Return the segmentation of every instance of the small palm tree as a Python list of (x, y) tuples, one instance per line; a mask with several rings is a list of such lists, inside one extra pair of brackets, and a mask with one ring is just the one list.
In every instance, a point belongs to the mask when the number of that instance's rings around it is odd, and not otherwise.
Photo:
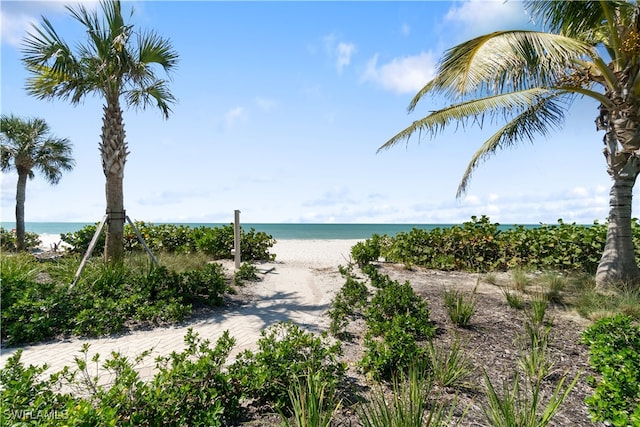
[(56, 185), (62, 177), (62, 171), (68, 171), (73, 169), (75, 163), (71, 156), (72, 150), (72, 144), (66, 139), (62, 139), (51, 136), (49, 127), (44, 120), (37, 118), (25, 120), (16, 117), (3, 115), (0, 119), (0, 167), (3, 172), (13, 170), (17, 171), (18, 177), (16, 196), (16, 248), (19, 252), (25, 249), (25, 210), (26, 188), (27, 179), (34, 179), (34, 170), (38, 170), (49, 183)]
[(472, 174), (479, 165), (498, 150), (515, 146), (523, 142), (534, 142), (536, 135), (543, 135), (559, 127), (576, 96), (584, 96), (594, 99), (600, 104), (595, 116), (598, 129), (604, 131), (604, 152), (607, 170), (613, 182), (610, 194), (610, 209), (606, 245), (595, 276), (599, 285), (622, 281), (640, 281), (640, 270), (636, 264), (631, 225), (631, 204), (633, 187), (640, 170), (640, 9), (636, 1), (566, 1), (547, 0), (525, 2), (530, 14), (548, 27), (549, 32), (527, 31), (500, 31), (478, 37), (451, 48), (445, 54), (434, 78), (415, 95), (408, 109), (412, 112), (419, 102), (428, 95), (442, 95), (452, 100), (452, 104), (416, 121), (386, 142), (380, 149), (389, 148), (422, 132), (434, 136), (453, 123), (481, 123), (486, 116), (506, 119), (507, 123), (481, 145), (472, 158), (458, 188), (457, 197), (465, 192)]
[(105, 0), (100, 2), (103, 18), (98, 17), (98, 11), (90, 11), (83, 5), (67, 8), (73, 18), (85, 27), (87, 36), (86, 43), (77, 45), (75, 53), (59, 36), (48, 19), (42, 17), (42, 28), (37, 27), (25, 38), (23, 63), (32, 75), (27, 82), (27, 89), (30, 94), (42, 99), (61, 98), (77, 105), (89, 94), (98, 95), (104, 99), (102, 132), (99, 146), (102, 160), (102, 166), (106, 179), (106, 212), (109, 217), (104, 254), (106, 260), (116, 261), (122, 258), (124, 253), (123, 233), (125, 217), (123, 188), (124, 166), (129, 153), (126, 140), (121, 102), (128, 106), (144, 108), (154, 104), (167, 119), (174, 99), (168, 88), (168, 82), (157, 75), (158, 69), (168, 73), (176, 66), (178, 57), (169, 42), (153, 32), (137, 31), (123, 20), (120, 0)]

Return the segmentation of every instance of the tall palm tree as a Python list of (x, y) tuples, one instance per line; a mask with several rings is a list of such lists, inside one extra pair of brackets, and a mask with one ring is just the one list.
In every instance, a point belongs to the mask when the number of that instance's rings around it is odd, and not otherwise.
[(604, 131), (604, 153), (607, 170), (612, 180), (606, 245), (596, 273), (596, 280), (599, 285), (621, 281), (639, 282), (640, 274), (635, 258), (631, 229), (631, 210), (632, 190), (640, 169), (640, 29), (639, 8), (636, 1), (584, 1), (576, 2), (548, 0), (527, 2), (526, 7), (534, 18), (543, 24), (548, 32), (528, 31), (499, 31), (464, 42), (446, 51), (438, 67), (436, 77), (425, 85), (410, 102), (409, 111), (413, 111), (421, 100), (430, 95), (441, 95), (451, 100), (451, 105), (437, 110), (414, 122), (382, 145), (379, 150), (386, 149), (423, 132), (433, 137), (452, 123), (481, 123), (485, 117), (506, 118), (507, 123), (482, 144), (473, 156), (458, 187), (458, 197), (465, 192), (472, 174), (479, 165), (498, 150), (527, 142), (535, 142), (536, 135), (544, 135), (561, 125), (576, 96), (589, 97), (600, 103), (595, 115), (598, 129)]
[(32, 75), (27, 82), (27, 91), (40, 99), (61, 98), (77, 106), (89, 93), (104, 98), (102, 132), (99, 146), (102, 160), (102, 166), (106, 179), (106, 213), (109, 217), (104, 254), (106, 260), (117, 261), (123, 257), (123, 233), (125, 217), (123, 190), (124, 168), (128, 152), (121, 106), (121, 101), (127, 106), (144, 108), (154, 104), (166, 119), (171, 111), (170, 106), (175, 100), (168, 87), (168, 81), (159, 77), (156, 72), (162, 70), (167, 74), (177, 65), (178, 56), (169, 41), (150, 31), (137, 31), (123, 19), (120, 1), (105, 0), (100, 2), (103, 18), (98, 17), (98, 11), (89, 11), (83, 5), (67, 8), (72, 17), (86, 28), (87, 40), (73, 51), (65, 41), (61, 39), (48, 19), (42, 16), (42, 27), (37, 27), (24, 39), (23, 62)]
[(56, 138), (50, 135), (50, 128), (44, 120), (37, 118), (25, 120), (12, 116), (1, 115), (0, 120), (0, 169), (5, 172), (15, 169), (18, 175), (16, 195), (16, 248), (19, 252), (25, 249), (25, 205), (27, 180), (35, 177), (34, 170), (41, 172), (45, 179), (52, 184), (57, 184), (62, 176), (62, 171), (67, 171), (73, 169), (74, 161), (71, 156), (72, 146), (68, 139)]

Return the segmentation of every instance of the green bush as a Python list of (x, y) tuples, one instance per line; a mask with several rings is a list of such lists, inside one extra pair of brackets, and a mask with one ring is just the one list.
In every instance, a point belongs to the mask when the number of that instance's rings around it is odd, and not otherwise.
[[(40, 380), (41, 374), (46, 370), (46, 366), (25, 368), (20, 361), (21, 351), (9, 358), (4, 368), (0, 370), (2, 409), (0, 416), (0, 425), (24, 425), (57, 426), (61, 425), (90, 426), (216, 426), (229, 425), (240, 416), (239, 396), (240, 390), (223, 368), (235, 341), (226, 331), (217, 341), (213, 349), (208, 340), (203, 341), (190, 329), (185, 337), (185, 350), (161, 357), (156, 362), (157, 374), (149, 381), (143, 381), (134, 367), (151, 353), (146, 351), (131, 360), (115, 352), (102, 362), (99, 354), (89, 356), (89, 345), (83, 345), (80, 356), (75, 358), (76, 368), (66, 368), (52, 375), (50, 380)], [(61, 388), (78, 391), (74, 396), (59, 392)], [(98, 379), (108, 374), (111, 380), (103, 385)]]
[(246, 281), (258, 281), (262, 279), (258, 275), (258, 271), (255, 266), (247, 262), (243, 262), (238, 270), (234, 274), (234, 278), (233, 280), (235, 285), (242, 285)]
[[(491, 223), (488, 217), (484, 216), (479, 217), (473, 216), (470, 221), (450, 227), (427, 230), (415, 228), (409, 232), (398, 233), (395, 237), (383, 237), (375, 236), (363, 242), (352, 250), (352, 255), (356, 260), (360, 259), (364, 262), (374, 255), (373, 250), (380, 250), (379, 255), (392, 262), (443, 270), (458, 270), (479, 272), (504, 271), (515, 268), (542, 270), (595, 272), (605, 244), (607, 225), (596, 222), (587, 226), (565, 223), (559, 219), (557, 224), (529, 228), (517, 225), (506, 230), (496, 223)], [(632, 224), (636, 255), (640, 260), (640, 223), (635, 219)]]
[(346, 279), (344, 284), (334, 298), (327, 314), (331, 320), (329, 331), (333, 336), (341, 336), (343, 330), (347, 325), (350, 319), (354, 318), (365, 309), (369, 295), (369, 292), (365, 283), (357, 279), (351, 271), (344, 270), (343, 275)]
[(413, 364), (424, 359), (426, 354), (425, 350), (418, 341), (434, 338), (436, 328), (430, 320), (430, 313), (427, 302), (416, 294), (408, 281), (402, 284), (372, 269), (369, 274), (378, 289), (365, 310), (367, 329), (365, 336), (365, 352), (360, 362), (361, 369), (375, 378), (389, 379), (398, 372), (404, 372)]
[(362, 242), (357, 243), (352, 247), (351, 254), (355, 263), (360, 267), (364, 267), (366, 265), (378, 260), (381, 254), (381, 237), (377, 234), (373, 234), (372, 237)]
[(427, 301), (416, 295), (408, 281), (402, 284), (396, 281), (391, 281), (388, 285), (378, 290), (370, 302), (366, 314), (367, 326), (373, 335), (380, 336), (392, 329), (394, 324), (401, 326), (404, 331), (418, 338), (429, 339), (435, 335), (435, 327), (431, 321)]
[(411, 366), (424, 362), (426, 355), (426, 350), (420, 346), (414, 335), (404, 329), (403, 319), (397, 317), (389, 322), (383, 335), (379, 337), (369, 331), (365, 336), (365, 352), (359, 364), (363, 371), (372, 377), (377, 380), (383, 379), (388, 380), (392, 379), (398, 373), (406, 372)]
[[(207, 227), (203, 226), (194, 228), (182, 225), (164, 224), (155, 225), (143, 222), (134, 222), (136, 227), (147, 245), (152, 252), (181, 253), (187, 254), (197, 252), (204, 253), (215, 259), (233, 259), (232, 251), (234, 244), (234, 228), (233, 224), (217, 227)], [(269, 253), (270, 248), (276, 243), (273, 237), (263, 232), (257, 232), (252, 228), (248, 231), (241, 230), (241, 255), (243, 260), (247, 261), (275, 259), (275, 255)], [(97, 228), (97, 224), (87, 226), (75, 232), (62, 234), (61, 239), (71, 246), (69, 252), (85, 254)], [(131, 252), (139, 252), (144, 250), (134, 230), (129, 224), (125, 224), (124, 231), (124, 242), (125, 250)], [(97, 253), (104, 247), (105, 237), (104, 228), (97, 241)]]
[(259, 349), (255, 352), (247, 350), (240, 354), (230, 369), (233, 378), (240, 383), (246, 396), (255, 400), (258, 405), (270, 405), (275, 409), (289, 414), (292, 408), (289, 393), (289, 386), (302, 379), (310, 372), (318, 373), (318, 380), (328, 387), (339, 387), (344, 383), (346, 366), (338, 360), (342, 353), (340, 342), (330, 343), (326, 337), (307, 332), (298, 326), (290, 323), (279, 323), (263, 331), (257, 344)]
[[(9, 251), (14, 252), (16, 249), (16, 235), (15, 231), (9, 231), (0, 226), (0, 250), (5, 251)], [(31, 250), (37, 248), (41, 243), (41, 241), (36, 233), (30, 232), (25, 232), (25, 250)]]
[(223, 302), (222, 297), (228, 286), (222, 266), (216, 263), (205, 265), (201, 268), (180, 273), (170, 271), (164, 267), (135, 268), (125, 264), (106, 264), (98, 260), (89, 261), (82, 277), (75, 286), (69, 289), (74, 270), (63, 266), (75, 262), (70, 258), (57, 263), (37, 263), (33, 257), (25, 256), (0, 256), (1, 304), (1, 336), (4, 344), (9, 345), (42, 341), (57, 336), (73, 334), (85, 336), (99, 336), (121, 331), (127, 325), (151, 325), (181, 321), (190, 314), (194, 304), (219, 305)]
[(606, 421), (616, 426), (640, 425), (640, 326), (629, 317), (621, 314), (616, 316), (599, 320), (582, 334), (582, 340), (589, 346), (590, 360), (592, 366), (601, 376), (597, 379), (592, 377), (590, 380), (595, 387), (595, 393), (586, 399), (589, 410), (595, 421)]

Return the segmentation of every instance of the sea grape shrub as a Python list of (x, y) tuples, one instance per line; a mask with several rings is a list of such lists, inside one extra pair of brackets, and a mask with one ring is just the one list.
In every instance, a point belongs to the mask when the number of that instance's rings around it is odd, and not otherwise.
[(272, 236), (264, 232), (258, 232), (253, 228), (251, 228), (246, 232), (241, 228), (241, 257), (243, 260), (258, 261), (272, 261), (276, 259), (276, 255), (269, 252), (270, 249), (275, 245), (276, 241)]
[(355, 263), (361, 268), (370, 263), (378, 260), (381, 255), (381, 245), (382, 237), (377, 234), (373, 234), (372, 237), (362, 242), (359, 242), (354, 245), (351, 250), (351, 255)]
[[(184, 225), (164, 224), (154, 224), (138, 221), (134, 223), (147, 245), (152, 251), (174, 253), (192, 253), (196, 251), (192, 235), (193, 233), (192, 228)], [(124, 236), (125, 244), (125, 250), (134, 251), (140, 251), (145, 250), (139, 241), (135, 231), (126, 223)]]
[[(408, 233), (402, 232), (393, 237), (387, 237), (385, 244), (381, 246), (381, 256), (388, 261), (442, 270), (459, 270), (479, 272), (500, 271), (516, 268), (526, 268), (542, 270), (579, 271), (590, 273), (595, 273), (605, 244), (607, 225), (595, 222), (591, 225), (566, 224), (560, 219), (557, 224), (529, 228), (519, 225), (508, 229), (501, 229), (499, 224), (490, 222), (488, 216), (474, 217), (470, 221), (450, 227), (427, 230), (415, 228)], [(636, 219), (631, 222), (636, 252), (636, 257), (640, 259), (640, 225)], [(367, 240), (361, 246), (367, 248)]]
[(258, 275), (258, 271), (257, 267), (247, 262), (243, 262), (240, 266), (235, 272), (233, 278), (233, 283), (236, 285), (243, 285), (247, 281), (254, 282), (262, 280)]
[[(234, 224), (217, 227), (209, 227), (203, 226), (194, 228), (182, 225), (164, 224), (157, 225), (136, 221), (135, 225), (146, 244), (152, 252), (180, 253), (189, 253), (200, 252), (208, 255), (215, 259), (232, 259), (234, 242)], [(248, 231), (241, 230), (241, 242), (242, 259), (247, 261), (262, 260), (275, 260), (275, 255), (268, 252), (276, 242), (272, 236), (262, 232), (257, 232), (252, 228)], [(85, 254), (97, 228), (97, 224), (86, 226), (82, 229), (72, 233), (61, 234), (61, 240), (70, 245), (69, 252)], [(125, 250), (132, 252), (138, 252), (144, 250), (134, 230), (129, 224), (125, 224), (124, 231), (124, 242)], [(103, 248), (105, 240), (105, 231), (103, 230), (96, 243), (96, 248)]]
[(150, 385), (153, 391), (146, 400), (144, 405), (154, 416), (149, 418), (144, 413), (139, 419), (147, 425), (164, 425), (170, 420), (173, 425), (215, 426), (226, 425), (240, 416), (240, 408), (239, 401), (241, 394), (240, 384), (233, 380), (225, 368), (230, 353), (236, 341), (226, 330), (212, 348), (210, 340), (203, 340), (190, 328), (184, 339), (186, 347), (181, 353), (174, 352), (157, 360), (158, 373), (154, 377)]
[[(16, 249), (16, 235), (15, 231), (6, 230), (6, 229), (0, 226), (0, 250), (14, 252)], [(25, 232), (25, 239), (24, 246), (26, 250), (31, 250), (37, 248), (41, 243), (39, 236), (35, 233), (29, 232)]]
[(257, 341), (258, 350), (254, 352), (247, 350), (239, 354), (235, 362), (229, 369), (233, 379), (241, 384), (245, 396), (254, 400), (257, 405), (269, 405), (275, 410), (287, 413), (291, 411), (291, 403), (288, 390), (290, 385), (300, 380), (311, 372), (316, 373), (320, 376), (319, 381), (331, 388), (339, 388), (345, 384), (346, 365), (338, 360), (342, 353), (340, 341), (331, 343), (326, 335), (318, 335), (304, 330), (300, 327), (291, 323), (279, 323), (261, 332), (261, 338)]
[[(69, 233), (61, 233), (61, 240), (69, 245), (67, 252), (73, 253), (84, 254), (88, 249), (89, 245), (97, 230), (98, 225), (97, 223), (93, 225), (88, 225), (77, 231)], [(106, 234), (104, 230), (103, 230), (98, 237), (96, 243), (96, 248), (103, 248), (105, 244)]]
[(627, 316), (620, 314), (613, 317), (600, 319), (583, 333), (582, 340), (589, 346), (590, 360), (591, 365), (601, 376), (597, 379), (591, 376), (590, 380), (595, 387), (595, 393), (586, 399), (587, 404), (594, 421), (607, 422), (615, 426), (623, 427), (640, 425), (640, 324)]

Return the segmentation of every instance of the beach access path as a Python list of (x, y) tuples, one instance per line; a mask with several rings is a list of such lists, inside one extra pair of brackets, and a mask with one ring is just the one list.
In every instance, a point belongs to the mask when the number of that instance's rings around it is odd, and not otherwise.
[[(155, 358), (184, 350), (184, 337), (190, 327), (203, 339), (207, 339), (214, 343), (227, 329), (237, 342), (231, 354), (232, 358), (245, 349), (255, 349), (262, 330), (281, 321), (290, 321), (313, 332), (326, 331), (329, 321), (325, 315), (335, 294), (345, 282), (338, 270), (339, 265), (348, 265), (351, 247), (359, 240), (281, 240), (276, 243), (270, 252), (276, 254), (276, 261), (257, 265), (262, 281), (247, 283), (242, 291), (250, 296), (239, 305), (235, 304), (215, 309), (206, 314), (174, 326), (132, 331), (120, 335), (91, 339), (75, 338), (15, 348), (2, 348), (0, 354), (0, 367), (5, 367), (8, 358), (20, 348), (23, 350), (21, 360), (25, 366), (47, 364), (49, 368), (45, 374), (57, 372), (68, 366), (75, 369), (74, 358), (81, 355), (83, 344), (89, 344), (89, 358), (98, 353), (102, 362), (115, 351), (132, 360), (144, 351), (151, 350), (151, 354), (142, 361), (137, 367), (143, 379), (152, 377), (155, 369)], [(224, 261), (223, 265), (232, 275), (234, 262)]]

